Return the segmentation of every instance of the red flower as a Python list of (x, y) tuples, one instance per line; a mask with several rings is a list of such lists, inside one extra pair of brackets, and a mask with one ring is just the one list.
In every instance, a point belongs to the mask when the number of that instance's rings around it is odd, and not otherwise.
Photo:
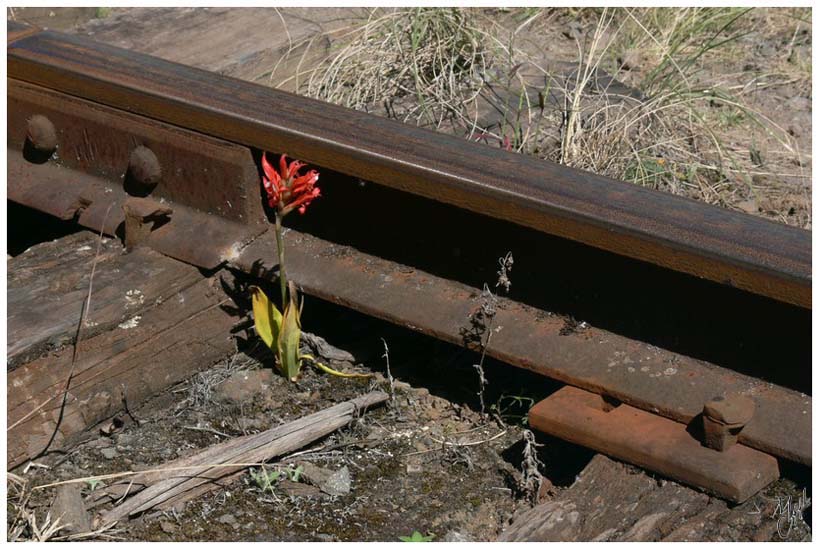
[(267, 160), (265, 152), (262, 157), (263, 179), (263, 185), (268, 197), (269, 207), (278, 209), (282, 217), (296, 208), (302, 215), (313, 200), (320, 196), (320, 189), (315, 186), (320, 174), (315, 170), (311, 170), (305, 174), (298, 174), (305, 164), (297, 160), (288, 163), (285, 154), (281, 155), (278, 172)]

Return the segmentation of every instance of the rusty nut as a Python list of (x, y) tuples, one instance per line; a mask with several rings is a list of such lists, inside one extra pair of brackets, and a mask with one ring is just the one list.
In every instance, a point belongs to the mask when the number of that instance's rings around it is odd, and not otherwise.
[(755, 403), (751, 398), (738, 394), (725, 397), (719, 396), (706, 403), (703, 410), (704, 445), (721, 452), (725, 451), (738, 442), (738, 436), (743, 428), (752, 419), (755, 408)]

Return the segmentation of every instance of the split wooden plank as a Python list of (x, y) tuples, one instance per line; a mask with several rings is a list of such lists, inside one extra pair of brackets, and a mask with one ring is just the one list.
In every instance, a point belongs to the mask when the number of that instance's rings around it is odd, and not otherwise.
[[(88, 289), (92, 266), (96, 257), (99, 235), (84, 231), (53, 241), (39, 244), (9, 260), (7, 280), (7, 362), (10, 369), (73, 342)], [(152, 251), (140, 249), (126, 255), (119, 240), (104, 238), (96, 262), (92, 297), (83, 334), (87, 338), (110, 330), (121, 324), (144, 314), (145, 310), (164, 300), (172, 298), (203, 278), (197, 268), (180, 262), (167, 259)]]
[[(138, 249), (126, 255), (116, 253), (97, 263), (89, 319), (97, 324), (96, 332), (82, 338), (64, 409), (62, 405), (64, 389), (72, 369), (73, 346), (66, 346), (57, 352), (28, 361), (9, 372), (7, 380), (7, 409), (9, 426), (7, 452), (8, 467), (12, 468), (48, 449), (59, 449), (70, 435), (79, 433), (122, 410), (124, 401), (132, 406), (226, 357), (235, 349), (229, 332), (237, 320), (222, 306), (232, 302), (220, 288), (220, 275), (206, 279), (195, 268), (146, 249)], [(62, 317), (71, 316), (76, 324), (86, 292), (91, 258), (60, 263), (53, 254), (46, 254), (40, 270), (30, 266), (30, 303), (19, 298), (9, 304), (10, 317), (26, 309), (37, 309), (36, 301), (49, 293), (62, 296), (51, 309), (41, 308), (37, 326), (42, 334), (52, 337), (76, 331)], [(25, 278), (18, 272), (15, 276), (22, 277), (15, 291), (23, 295)], [(78, 237), (65, 240), (75, 251)], [(141, 292), (128, 294), (134, 288)], [(129, 308), (129, 297), (135, 305)]]
[(687, 425), (623, 404), (609, 406), (601, 396), (570, 386), (566, 386), (534, 406), (529, 413), (530, 426), (543, 432), (596, 450), (667, 476), (734, 502), (743, 502), (779, 478), (778, 462), (774, 457), (738, 443), (721, 452), (703, 446), (687, 429)]
[(386, 401), (389, 397), (385, 392), (375, 391), (261, 433), (244, 436), (211, 447), (193, 456), (177, 460), (149, 472), (119, 483), (120, 488), (124, 485), (129, 494), (139, 491), (124, 502), (100, 515), (97, 524), (109, 525), (129, 516), (136, 515), (155, 508), (168, 509), (218, 487), (242, 472), (248, 464), (261, 463), (273, 457), (297, 450), (347, 424), (370, 407)]
[(306, 73), (329, 55), (338, 38), (367, 21), (370, 11), (364, 8), (342, 7), (307, 8), (290, 7), (270, 8), (226, 8), (222, 7), (200, 8), (187, 7), (183, 8), (131, 8), (117, 11), (107, 18), (91, 20), (73, 30), (75, 34), (92, 36), (95, 40), (233, 77), (276, 87), (288, 91), (296, 91), (298, 84), (304, 82)]
[[(769, 540), (773, 535), (771, 528), (777, 521), (773, 517), (774, 501), (761, 496), (740, 506), (732, 507), (725, 502), (673, 482), (663, 482), (633, 467), (610, 459), (602, 455), (596, 455), (577, 477), (575, 483), (552, 500), (520, 512), (497, 540), (507, 542), (618, 541), (639, 542), (665, 540), (755, 540), (762, 538)], [(723, 533), (725, 525), (737, 525), (741, 532)]]

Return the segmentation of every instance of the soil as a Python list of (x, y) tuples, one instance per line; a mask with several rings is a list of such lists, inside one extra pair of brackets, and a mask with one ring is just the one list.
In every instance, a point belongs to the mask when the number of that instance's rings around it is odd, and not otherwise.
[[(520, 460), (504, 460), (504, 453), (522, 439), (522, 427), (502, 425), (476, 411), (431, 394), (429, 390), (396, 381), (394, 402), (367, 412), (359, 420), (291, 458), (283, 457), (266, 468), (271, 471), (309, 463), (335, 471), (347, 466), (352, 482), (349, 494), (329, 496), (302, 482), (278, 481), (269, 488), (259, 487), (250, 472), (236, 483), (199, 498), (173, 513), (154, 513), (111, 530), (105, 535), (128, 540), (158, 541), (181, 540), (207, 541), (218, 540), (329, 541), (338, 540), (395, 541), (416, 531), (447, 540), (491, 540), (509, 522), (519, 499)], [(242, 353), (204, 372), (116, 419), (123, 426), (108, 436), (96, 433), (65, 456), (54, 456), (47, 460), (55, 465), (49, 469), (32, 469), (27, 476), (31, 485), (153, 467), (231, 437), (261, 431), (360, 395), (375, 385), (389, 391), (389, 385), (382, 375), (372, 382), (341, 379), (307, 368), (298, 384), (293, 385), (254, 358)], [(36, 491), (30, 504), (35, 510), (46, 509), (52, 498), (52, 490)], [(91, 483), (84, 483), (83, 494), (91, 494)]]
[[(269, 487), (260, 486), (257, 470), (247, 471), (240, 479), (169, 512), (151, 512), (90, 537), (99, 540), (186, 541), (395, 541), (416, 531), (437, 541), (494, 541), (536, 502), (582, 513), (582, 519), (553, 540), (588, 540), (599, 535), (610, 540), (640, 536), (639, 540), (658, 540), (665, 535), (692, 540), (810, 540), (810, 508), (797, 505), (809, 484), (805, 470), (783, 472), (785, 477), (742, 505), (735, 507), (634, 467), (613, 461), (573, 444), (536, 434), (537, 454), (544, 480), (537, 494), (527, 493), (522, 472), (525, 460), (524, 416), (534, 399), (548, 395), (558, 384), (489, 360), (485, 365), (487, 414), (482, 415), (473, 353), (312, 300), (306, 307), (325, 322), (314, 324), (325, 334), (350, 343), (356, 362), (330, 362), (335, 369), (376, 373), (372, 380), (340, 379), (306, 366), (297, 385), (288, 382), (270, 368), (274, 358), (253, 339), (237, 341), (242, 351), (133, 409), (125, 409), (114, 419), (90, 430), (68, 454), (54, 453), (35, 461), (41, 465), (12, 472), (25, 477), (29, 488), (46, 483), (156, 467), (232, 437), (259, 432), (378, 388), (390, 393), (380, 333), (390, 344), (391, 373), (394, 378), (394, 400), (368, 411), (354, 423), (296, 453), (271, 460), (265, 472), (282, 471), (283, 475)], [(345, 467), (350, 475), (350, 492), (330, 496), (293, 472), (310, 464), (337, 473)], [(27, 505), (37, 518), (45, 518), (55, 496), (55, 489), (34, 490)], [(685, 513), (662, 514), (671, 495), (691, 503)], [(99, 490), (89, 481), (79, 484), (88, 507)], [(15, 491), (10, 484), (9, 522), (16, 516)], [(632, 491), (618, 489), (625, 483), (640, 488)], [(606, 519), (608, 529), (596, 529), (595, 524)], [(105, 505), (89, 510), (94, 514), (111, 506)], [(595, 465), (608, 464), (603, 474)]]

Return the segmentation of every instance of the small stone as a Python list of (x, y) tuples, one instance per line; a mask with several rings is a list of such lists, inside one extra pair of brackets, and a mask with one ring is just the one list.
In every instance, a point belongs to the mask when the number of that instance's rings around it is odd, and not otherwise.
[(351, 480), (349, 470), (347, 466), (343, 466), (340, 470), (334, 472), (320, 488), (323, 491), (333, 496), (341, 496), (349, 493), (351, 489)]
[(302, 332), (301, 337), (302, 341), (314, 355), (330, 360), (344, 362), (355, 363), (356, 359), (351, 353), (333, 346), (321, 337), (307, 332)]
[(751, 200), (742, 201), (736, 204), (735, 206), (745, 212), (751, 214), (756, 214), (759, 210), (759, 206), (755, 200), (751, 199)]
[(119, 454), (115, 447), (108, 447), (100, 450), (101, 455), (105, 458), (109, 460), (116, 458)]
[(237, 525), (237, 521), (234, 515), (229, 513), (225, 513), (216, 520), (220, 523), (236, 526)]
[(221, 399), (238, 403), (244, 403), (251, 399), (256, 395), (269, 392), (274, 383), (275, 375), (271, 369), (255, 369), (257, 370), (241, 371), (233, 374), (216, 388), (216, 393)]
[(169, 534), (173, 534), (178, 530), (178, 526), (172, 522), (163, 520), (159, 523), (160, 528), (164, 533)]
[(322, 491), (318, 488), (304, 483), (294, 482), (285, 478), (277, 483), (277, 489), (281, 490), (291, 497), (318, 497), (322, 495)]
[(350, 474), (347, 465), (336, 471), (320, 467), (310, 463), (302, 463), (302, 470), (301, 479), (320, 489), (323, 492), (333, 496), (340, 496), (349, 493), (351, 488)]
[(442, 537), (441, 542), (474, 542), (474, 539), (467, 535), (458, 531), (450, 530)]

